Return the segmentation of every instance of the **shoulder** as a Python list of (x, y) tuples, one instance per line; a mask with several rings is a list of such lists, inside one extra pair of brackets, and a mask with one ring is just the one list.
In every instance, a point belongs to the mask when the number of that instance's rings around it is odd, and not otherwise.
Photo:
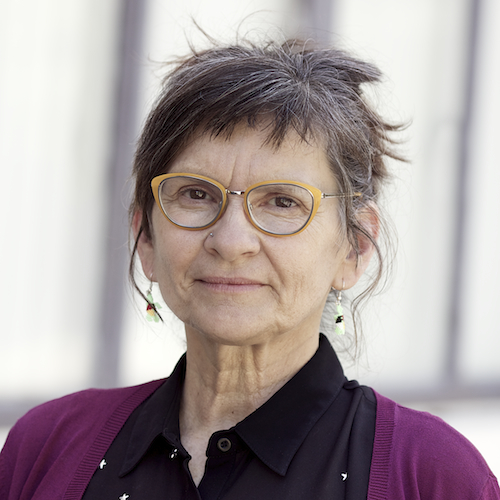
[(377, 401), (377, 415), (370, 484), (374, 487), (387, 488), (388, 498), (433, 498), (478, 499), (500, 498), (497, 482), (480, 453), (467, 439), (441, 419), (428, 413), (416, 411), (402, 406), (376, 393)]
[(138, 386), (112, 389), (89, 389), (64, 396), (39, 405), (28, 412), (19, 420), (13, 428), (11, 434), (18, 432), (31, 434), (30, 438), (37, 437), (32, 434), (39, 435), (50, 433), (62, 426), (68, 426), (81, 428), (87, 426), (95, 427), (101, 421), (105, 421), (119, 406), (124, 406), (123, 411), (131, 410), (151, 394), (163, 381), (156, 381)]
[[(24, 491), (34, 488), (53, 473), (59, 471), (60, 476), (70, 478), (74, 469), (83, 461), (82, 457), (91, 457), (94, 461), (100, 453), (104, 453), (133, 410), (159, 387), (163, 381), (156, 381), (138, 386), (115, 389), (90, 389), (65, 396), (45, 403), (32, 409), (15, 424), (10, 433), (0, 456), (0, 493), (4, 493), (4, 488), (8, 488), (12, 491)], [(6, 493), (2, 498), (10, 498)], [(95, 464), (89, 462), (89, 468)]]

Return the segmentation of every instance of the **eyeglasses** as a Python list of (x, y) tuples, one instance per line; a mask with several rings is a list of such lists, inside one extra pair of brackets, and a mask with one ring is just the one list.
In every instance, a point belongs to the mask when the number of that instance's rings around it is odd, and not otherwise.
[[(265, 181), (252, 185), (244, 191), (231, 191), (218, 182), (205, 176), (183, 173), (174, 173), (157, 176), (150, 182), (156, 203), (168, 220), (176, 226), (189, 230), (199, 230), (207, 228), (215, 224), (225, 211), (228, 201), (228, 195), (244, 196), (244, 209), (251, 223), (260, 231), (275, 236), (284, 236), (293, 235), (305, 230), (317, 212), (321, 199), (328, 198), (340, 198), (350, 196), (346, 194), (327, 194), (314, 187), (298, 182), (282, 180)], [(362, 193), (352, 193), (356, 197), (361, 197)]]

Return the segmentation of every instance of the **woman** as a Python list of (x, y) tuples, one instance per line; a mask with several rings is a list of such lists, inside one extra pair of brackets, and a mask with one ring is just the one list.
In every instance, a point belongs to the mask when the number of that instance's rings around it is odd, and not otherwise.
[[(136, 254), (148, 279), (157, 283), (168, 306), (185, 323), (187, 352), (168, 379), (133, 388), (85, 391), (43, 405), (29, 413), (15, 425), (1, 455), (1, 499), (186, 499), (313, 498), (378, 499), (387, 498), (500, 499), (497, 481), (473, 446), (439, 419), (404, 408), (345, 377), (330, 343), (320, 332), (320, 322), (329, 296), (335, 303), (332, 317), (337, 333), (343, 334), (342, 292), (354, 286), (376, 254), (379, 268), (368, 294), (381, 276), (381, 254), (377, 241), (381, 224), (377, 203), (379, 191), (389, 175), (383, 159), (395, 156), (389, 134), (398, 129), (388, 124), (365, 102), (360, 85), (378, 81), (378, 70), (339, 51), (310, 48), (296, 41), (282, 45), (217, 47), (188, 57), (171, 72), (147, 121), (137, 151), (134, 169), (136, 191), (130, 214), (135, 241), (131, 262), (132, 278)], [(150, 289), (144, 296), (149, 314), (158, 314)]]

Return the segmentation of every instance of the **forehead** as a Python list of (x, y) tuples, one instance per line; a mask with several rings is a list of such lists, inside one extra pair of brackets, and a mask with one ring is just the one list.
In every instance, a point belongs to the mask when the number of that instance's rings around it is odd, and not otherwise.
[(236, 189), (235, 182), (241, 188), (257, 182), (268, 180), (295, 180), (318, 186), (330, 187), (334, 178), (324, 146), (315, 140), (303, 141), (294, 130), (288, 133), (282, 143), (278, 146), (269, 141), (268, 132), (265, 127), (255, 128), (240, 124), (228, 135), (213, 136), (209, 133), (198, 134), (183, 150), (170, 165), (169, 173), (183, 172), (203, 175), (213, 178), (226, 186)]

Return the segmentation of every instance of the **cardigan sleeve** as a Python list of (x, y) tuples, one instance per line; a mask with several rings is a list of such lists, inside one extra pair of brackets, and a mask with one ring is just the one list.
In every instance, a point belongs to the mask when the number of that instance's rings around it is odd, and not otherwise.
[(36, 407), (19, 420), (10, 432), (0, 456), (0, 500), (77, 500), (81, 497), (100, 460), (132, 411), (163, 382), (157, 381), (142, 386), (120, 389), (98, 390), (87, 390), (57, 399)]
[(370, 482), (368, 500), (403, 500), (442, 500), (446, 499), (461, 500), (500, 500), (500, 491), (495, 477), (478, 451), (467, 439), (439, 418), (424, 412), (420, 412), (403, 407), (384, 397), (377, 394), (377, 416), (374, 446), (370, 476)]
[(496, 500), (500, 498), (499, 486), (496, 477), (491, 473), (480, 498), (480, 500)]

